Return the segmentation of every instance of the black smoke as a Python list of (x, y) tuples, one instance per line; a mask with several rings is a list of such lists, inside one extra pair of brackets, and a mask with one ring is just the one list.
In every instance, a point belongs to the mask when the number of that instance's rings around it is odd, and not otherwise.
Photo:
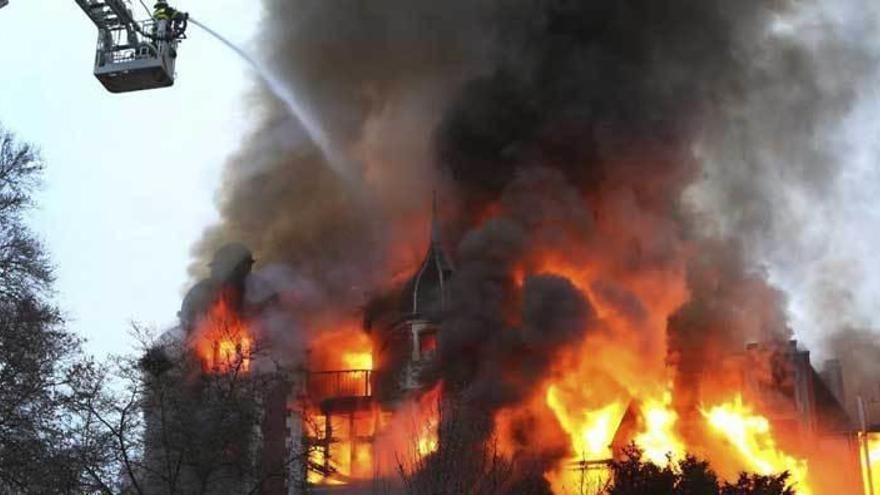
[[(316, 296), (309, 312), (325, 316), (356, 310), (365, 292), (380, 291), (397, 272), (392, 253), (424, 247), (425, 235), (412, 233), (427, 211), (430, 191), (439, 188), (443, 218), (456, 262), (449, 317), (442, 327), (434, 378), (445, 382), (489, 424), (495, 411), (527, 399), (550, 371), (556, 353), (602, 327), (589, 300), (566, 278), (529, 272), (531, 252), (563, 247), (571, 259), (599, 268), (593, 295), (638, 326), (651, 319), (651, 303), (630, 284), (635, 277), (667, 273), (683, 281), (690, 300), (670, 320), (668, 340), (679, 366), (701, 371), (706, 341), (737, 348), (755, 335), (788, 336), (782, 299), (737, 243), (706, 227), (728, 214), (745, 220), (721, 234), (737, 236), (772, 217), (774, 182), (794, 169), (805, 183), (827, 180), (837, 172), (820, 151), (823, 143), (808, 140), (842, 115), (853, 92), (826, 82), (815, 57), (853, 55), (830, 30), (809, 45), (780, 27), (815, 3), (780, 0), (452, 0), (376, 0), (338, 3), (321, 0), (263, 0), (267, 10), (262, 37), (271, 64), (308, 102), (338, 147), (353, 158), (348, 177), (340, 177), (327, 166), (270, 94), (259, 93), (264, 116), (230, 163), (220, 199), (222, 222), (208, 232), (195, 251), (201, 255), (223, 240), (243, 241), (254, 250), (258, 264), (281, 263), (309, 282)], [(687, 194), (699, 183), (711, 180), (712, 195), (696, 209)], [(668, 341), (646, 331), (639, 348), (652, 355)], [(770, 149), (777, 160), (739, 160)], [(770, 98), (789, 86), (797, 97)], [(759, 118), (786, 115), (767, 127)]]

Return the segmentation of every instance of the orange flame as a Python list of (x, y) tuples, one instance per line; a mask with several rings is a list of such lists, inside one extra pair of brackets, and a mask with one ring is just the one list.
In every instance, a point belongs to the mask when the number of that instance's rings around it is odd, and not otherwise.
[(374, 444), (374, 474), (381, 476), (398, 476), (402, 471), (410, 474), (418, 470), (423, 465), (426, 457), (439, 449), (439, 432), (442, 389), (442, 384), (439, 384), (419, 397), (411, 397), (405, 400), (394, 411), (381, 414), (382, 421), (377, 429)]
[(416, 455), (421, 458), (429, 455), (437, 450), (439, 446), (438, 430), (439, 428), (439, 403), (442, 392), (442, 385), (438, 385), (420, 398), (419, 397), (417, 411), (418, 415), (416, 429)]
[(546, 474), (555, 493), (567, 493), (580, 487), (588, 486), (598, 488), (605, 486), (610, 478), (610, 472), (606, 464), (612, 457), (612, 442), (626, 410), (626, 401), (614, 401), (593, 409), (582, 407), (589, 401), (575, 390), (560, 384), (548, 386), (545, 399), (547, 406), (552, 410), (560, 425), (570, 438), (570, 446), (573, 456), (554, 472)]
[(231, 307), (226, 297), (220, 297), (204, 316), (199, 320), (193, 335), (193, 345), (202, 363), (204, 372), (225, 373), (236, 371), (247, 372), (250, 368), (253, 349), (253, 340), (246, 324), (242, 321)]
[(612, 455), (611, 448), (611, 443), (625, 411), (625, 405), (621, 402), (613, 402), (595, 410), (569, 410), (560, 395), (559, 389), (554, 386), (550, 386), (547, 391), (546, 398), (547, 405), (552, 409), (564, 430), (568, 433), (571, 439), (572, 448), (578, 460), (586, 461), (610, 459)]
[(377, 417), (371, 409), (345, 414), (326, 416), (315, 411), (311, 412), (312, 421), (308, 428), (308, 434), (317, 445), (308, 451), (310, 465), (320, 468), (308, 470), (307, 479), (309, 483), (324, 485), (344, 485), (352, 480), (369, 479), (373, 474), (373, 449), (370, 438), (375, 434)]
[(676, 434), (675, 427), (678, 417), (676, 413), (670, 407), (672, 399), (671, 392), (665, 391), (660, 400), (650, 399), (643, 402), (641, 409), (641, 413), (645, 431), (635, 436), (634, 441), (638, 447), (642, 449), (647, 460), (659, 466), (665, 466), (670, 460), (674, 462), (684, 458), (685, 448), (683, 443)]
[(739, 456), (739, 460), (751, 470), (763, 475), (770, 475), (788, 471), (791, 475), (790, 480), (797, 492), (802, 495), (809, 495), (811, 491), (807, 481), (807, 460), (795, 458), (779, 450), (773, 437), (769, 421), (764, 417), (755, 413), (743, 403), (742, 397), (738, 395), (731, 401), (701, 411), (708, 422), (710, 429), (724, 438)]
[[(535, 253), (512, 273), (514, 280), (522, 286), (531, 274), (553, 274), (568, 278), (595, 310), (596, 320), (580, 344), (555, 356), (552, 376), (541, 390), (518, 406), (500, 412), (495, 419), (500, 446), (511, 457), (521, 445), (516, 443), (515, 435), (523, 433), (517, 421), (524, 418), (535, 419), (533, 434), (555, 447), (568, 448), (569, 457), (544, 473), (555, 493), (571, 493), (571, 488), (586, 485), (602, 489), (611, 478), (606, 462), (614, 456), (613, 444), (633, 441), (644, 453), (644, 460), (662, 466), (683, 459), (689, 448), (695, 448), (710, 461), (732, 461), (736, 468), (768, 475), (789, 471), (797, 493), (808, 495), (818, 489), (821, 481), (815, 472), (808, 486), (807, 461), (778, 449), (769, 421), (743, 404), (741, 397), (702, 411), (707, 429), (699, 429), (700, 416), (684, 409), (674, 409), (666, 340), (668, 319), (688, 297), (683, 271), (611, 277), (618, 286), (609, 288), (600, 284), (615, 267), (604, 266), (602, 260), (587, 260), (575, 264), (562, 253)], [(338, 483), (357, 478), (363, 466), (391, 464), (392, 469), (375, 468), (375, 472), (394, 474), (397, 463), (383, 458), (390, 453), (409, 452), (412, 465), (438, 449), (438, 413), (428, 414), (422, 402), (414, 399), (393, 413), (381, 413), (373, 437), (384, 446), (361, 452), (350, 427), (333, 427), (333, 439), (348, 445), (330, 448), (330, 456), (340, 474), (318, 482)], [(370, 339), (353, 323), (322, 333), (312, 344), (312, 368), (320, 370), (371, 370), (374, 366)], [(701, 381), (704, 394), (711, 387), (713, 394), (741, 390), (741, 385), (717, 381), (714, 376)], [(709, 431), (726, 441), (723, 447), (704, 444), (710, 437), (698, 435)], [(616, 299), (631, 294), (641, 305), (634, 310)], [(875, 454), (872, 450), (872, 466), (880, 466), (880, 444)], [(623, 425), (628, 410), (637, 417)], [(436, 400), (436, 390), (422, 396)], [(678, 400), (676, 406), (694, 401)], [(404, 409), (413, 414), (406, 418)]]
[(352, 321), (334, 328), (316, 332), (317, 336), (311, 344), (310, 368), (314, 370), (373, 370), (372, 344), (367, 334), (359, 327), (357, 323)]
[[(310, 464), (319, 468), (309, 470), (307, 477), (309, 483), (325, 485), (342, 485), (354, 480), (368, 479), (374, 475), (374, 457), (372, 440), (379, 426), (380, 412), (373, 407), (326, 415), (313, 405), (307, 412), (311, 420), (308, 434), (316, 445), (323, 446), (309, 450)], [(372, 344), (367, 334), (352, 320), (336, 327), (316, 332), (317, 336), (311, 343), (310, 370), (331, 373), (338, 372), (341, 382), (331, 379), (330, 384), (336, 384), (336, 388), (323, 389), (311, 398), (315, 400), (331, 399), (353, 395), (367, 396), (372, 393), (369, 371), (373, 370)]]

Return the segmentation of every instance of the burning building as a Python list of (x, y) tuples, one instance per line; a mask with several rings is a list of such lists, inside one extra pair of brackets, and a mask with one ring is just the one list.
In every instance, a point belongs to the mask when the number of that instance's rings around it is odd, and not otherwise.
[[(593, 483), (596, 493), (608, 479), (607, 463), (634, 442), (651, 462), (662, 464), (693, 449), (730, 462), (734, 469), (770, 474), (787, 470), (800, 493), (814, 493), (815, 472), (809, 471), (809, 454), (799, 457), (785, 449), (808, 453), (819, 447), (843, 456), (835, 469), (851, 480), (858, 478), (853, 428), (832, 389), (811, 367), (808, 353), (792, 342), (767, 342), (724, 351), (711, 380), (699, 376), (679, 377), (680, 382), (696, 383), (683, 398), (675, 396), (672, 382), (655, 395), (639, 396), (612, 382), (582, 356), (573, 360), (565, 353), (579, 348), (565, 339), (554, 362), (531, 362), (530, 349), (513, 344), (520, 362), (508, 362), (513, 378), (539, 390), (535, 396), (517, 406), (487, 416), (485, 396), (461, 397), (466, 382), (440, 378), (445, 325), (457, 317), (451, 291), (459, 281), (441, 235), (435, 209), (427, 251), (411, 277), (370, 300), (363, 310), (363, 324), (323, 334), (314, 341), (305, 362), (293, 368), (267, 367), (258, 354), (260, 316), (273, 302), (251, 303), (245, 295), (253, 258), (241, 245), (229, 245), (216, 252), (210, 277), (195, 285), (184, 300), (180, 314), (182, 334), (166, 336), (164, 357), (146, 355), (143, 365), (154, 384), (173, 376), (161, 391), (167, 399), (176, 389), (188, 404), (183, 412), (204, 421), (218, 420), (199, 409), (217, 407), (211, 395), (237, 382), (237, 399), (252, 406), (240, 410), (232, 404), (220, 405), (227, 415), (234, 410), (233, 428), (186, 434), (189, 441), (205, 442), (204, 435), (234, 435), (237, 442), (224, 441), (225, 455), (204, 460), (222, 466), (200, 479), (198, 462), (186, 466), (176, 482), (183, 488), (223, 480), (223, 494), (259, 489), (263, 493), (368, 493), (382, 483), (385, 490), (405, 490), (398, 477), (432, 469), (446, 441), (458, 447), (445, 447), (462, 456), (461, 444), (484, 443), (489, 434), (512, 463), (529, 463), (528, 473), (510, 474), (508, 489), (542, 492), (515, 476), (536, 476), (553, 493), (577, 493), (575, 487)], [(159, 407), (149, 412), (148, 451), (156, 468), (168, 462), (162, 429), (197, 428), (193, 423), (179, 424)], [(597, 317), (578, 307), (556, 306), (572, 287), (549, 277), (554, 314), (543, 315), (584, 326)], [(520, 443), (531, 434), (547, 435), (547, 426), (534, 423), (543, 416), (567, 441), (554, 445), (553, 463), (537, 458)], [(563, 370), (537, 385), (516, 372), (558, 366)], [(213, 390), (206, 383), (231, 377), (231, 381)], [(252, 378), (261, 374), (274, 378), (255, 387)], [(446, 424), (464, 418), (467, 431)], [(527, 284), (514, 270), (512, 284)], [(730, 399), (707, 406), (715, 395)], [(518, 431), (531, 424), (532, 432)]]
[[(177, 462), (183, 462), (175, 475), (149, 475), (152, 486), (186, 490), (209, 486), (212, 493), (242, 493), (257, 488), (263, 493), (303, 493), (343, 487), (356, 492), (379, 476), (391, 475), (393, 466), (378, 467), (374, 446), (381, 431), (392, 422), (393, 413), (425, 391), (421, 375), (433, 357), (452, 266), (439, 237), (439, 225), (434, 221), (428, 252), (415, 274), (399, 288), (373, 300), (364, 313), (364, 325), (329, 332), (314, 344), (316, 352), (294, 368), (269, 364), (259, 349), (260, 314), (272, 306), (274, 296), (256, 303), (247, 297), (247, 280), (254, 262), (250, 251), (240, 244), (229, 244), (218, 250), (210, 264), (210, 275), (188, 291), (179, 313), (180, 326), (166, 333), (158, 345), (141, 359), (148, 387), (146, 448), (149, 470), (158, 474)], [(192, 442), (191, 448), (205, 446), (203, 435), (217, 435), (227, 452), (223, 455), (202, 460), (215, 466), (200, 465), (199, 459), (191, 459), (178, 442)], [(211, 428), (215, 409), (241, 416), (233, 419), (235, 430)], [(215, 395), (226, 393), (232, 396), (217, 404)], [(430, 441), (423, 439), (420, 447), (427, 455)], [(209, 423), (201, 426), (186, 419), (196, 418)], [(166, 402), (171, 395), (177, 400), (172, 406)]]
[(261, 406), (270, 405), (278, 392), (274, 383), (260, 383), (252, 378), (251, 370), (255, 341), (248, 323), (251, 307), (244, 302), (245, 284), (253, 263), (250, 252), (241, 244), (230, 244), (218, 250), (210, 265), (210, 275), (192, 288), (184, 299), (179, 315), (180, 325), (165, 333), (140, 359), (145, 391), (143, 404), (145, 416), (143, 482), (148, 493), (191, 492), (209, 489), (212, 493), (241, 493), (260, 480), (264, 454), (272, 449), (273, 440), (261, 436), (261, 423), (271, 416), (271, 411)]
[[(249, 446), (227, 452), (250, 452), (250, 481), (278, 472), (276, 490), (362, 489), (365, 483), (396, 478), (411, 492), (458, 493), (491, 482), (498, 493), (571, 493), (582, 484), (585, 471), (597, 490), (607, 479), (606, 463), (632, 442), (655, 464), (692, 453), (709, 460), (725, 480), (744, 470), (764, 474), (788, 470), (799, 493), (831, 493), (829, 487), (859, 490), (853, 430), (839, 404), (851, 401), (833, 379), (829, 388), (814, 371), (805, 350), (795, 346), (784, 293), (772, 285), (756, 249), (767, 235), (788, 253), (788, 233), (810, 215), (785, 216), (835, 176), (833, 155), (822, 145), (828, 126), (842, 118), (853, 98), (838, 78), (859, 77), (859, 54), (850, 37), (822, 31), (803, 44), (796, 27), (806, 13), (788, 1), (527, 1), (371, 2), (352, 7), (306, 0), (266, 0), (265, 46), (279, 81), (291, 81), (338, 152), (351, 160), (338, 162), (302, 140), (302, 130), (272, 93), (257, 99), (265, 114), (229, 165), (220, 200), (221, 222), (207, 231), (195, 251), (200, 269), (222, 244), (239, 240), (254, 250), (260, 266), (218, 307), (218, 274), (188, 297), (180, 319), (194, 336), (215, 336), (218, 324), (199, 324), (206, 318), (232, 330), (230, 338), (198, 340), (189, 346), (202, 361), (196, 374), (216, 380), (237, 372), (253, 379), (281, 370), (283, 394), (260, 393)], [(441, 198), (430, 230), (425, 199), (435, 188)]]

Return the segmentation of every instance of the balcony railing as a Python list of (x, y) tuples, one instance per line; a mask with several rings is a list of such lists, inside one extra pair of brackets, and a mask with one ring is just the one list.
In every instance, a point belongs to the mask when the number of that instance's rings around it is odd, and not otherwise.
[(336, 371), (329, 371), (309, 372), (308, 377), (307, 391), (310, 398), (317, 402), (333, 399), (367, 397), (372, 397), (372, 370), (338, 370)]

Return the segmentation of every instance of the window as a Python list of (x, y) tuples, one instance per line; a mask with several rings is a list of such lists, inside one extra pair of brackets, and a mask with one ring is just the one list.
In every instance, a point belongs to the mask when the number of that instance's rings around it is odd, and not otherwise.
[(432, 357), (436, 350), (437, 344), (437, 336), (435, 332), (431, 332), (419, 335), (420, 353), (421, 358), (428, 358)]

